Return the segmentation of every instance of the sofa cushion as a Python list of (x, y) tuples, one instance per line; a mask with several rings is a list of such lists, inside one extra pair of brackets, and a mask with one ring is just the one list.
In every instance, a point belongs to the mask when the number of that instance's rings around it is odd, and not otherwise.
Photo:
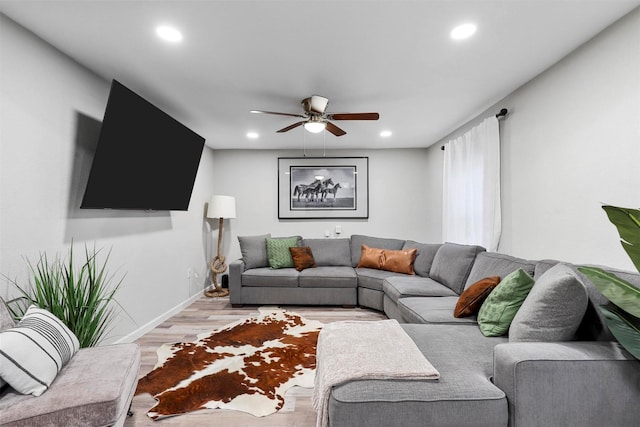
[(477, 314), (483, 302), (495, 287), (500, 283), (500, 276), (492, 276), (481, 279), (463, 291), (456, 304), (453, 315), (457, 318), (470, 316)]
[(289, 250), (290, 250), (294, 265), (297, 271), (301, 271), (308, 268), (312, 268), (316, 267), (316, 263), (311, 249), (307, 246), (303, 247), (290, 247)]
[(492, 276), (498, 276), (502, 279), (517, 269), (521, 268), (533, 278), (536, 262), (514, 257), (507, 255), (494, 252), (481, 252), (476, 257), (470, 273), (465, 285), (465, 289), (480, 280)]
[(460, 318), (453, 317), (454, 308), (458, 300), (458, 296), (446, 296), (444, 297), (412, 297), (402, 298), (398, 300), (398, 308), (402, 314), (407, 323), (414, 323), (421, 324), (425, 323), (446, 324), (458, 324), (477, 325), (476, 319), (476, 315)]
[(0, 296), (0, 331), (10, 328), (15, 326), (15, 322), (8, 307), (3, 299)]
[(489, 295), (480, 308), (477, 319), (480, 329), (485, 336), (500, 336), (506, 334), (514, 317), (524, 301), (534, 284), (533, 279), (523, 269), (519, 269), (514, 272), (506, 276), (494, 290)]
[(360, 260), (363, 243), (364, 244), (372, 248), (396, 250), (401, 250), (405, 242), (404, 240), (388, 238), (383, 238), (360, 235), (351, 235), (351, 263), (352, 267), (356, 267)]
[(350, 239), (326, 239), (303, 239), (303, 245), (310, 247), (317, 265), (320, 266), (351, 266)]
[(238, 236), (239, 243), (245, 270), (261, 267), (265, 267), (269, 266), (266, 245), (266, 239), (271, 237), (270, 233), (265, 235), (247, 236)]
[(568, 265), (558, 264), (546, 272), (538, 279), (513, 319), (509, 332), (509, 341), (528, 341), (545, 342), (573, 340), (587, 308), (588, 298), (586, 288), (577, 275)]
[(417, 248), (417, 255), (413, 265), (415, 273), (424, 277), (428, 277), (435, 255), (441, 244), (425, 244), (409, 240), (403, 245), (403, 250)]
[(480, 246), (468, 245), (463, 245), (447, 242), (442, 245), (436, 253), (429, 275), (433, 279), (448, 287), (457, 294), (461, 294), (472, 267), (477, 254), (486, 250)]
[(381, 269), (383, 249), (379, 248), (371, 248), (363, 244), (362, 246), (360, 259), (356, 268), (362, 268)]
[(417, 251), (416, 247), (411, 249), (395, 250), (383, 250), (382, 255), (382, 262), (381, 269), (389, 271), (411, 275), (416, 275), (413, 267), (414, 261), (417, 255)]
[(358, 277), (358, 286), (374, 290), (381, 291), (383, 290), (383, 283), (384, 279), (391, 277), (407, 277), (401, 273), (396, 273), (384, 270), (375, 269), (367, 268), (356, 268), (356, 273)]
[(418, 296), (458, 296), (452, 290), (429, 278), (417, 276), (411, 276), (403, 275), (401, 276), (394, 276), (386, 278), (383, 282), (383, 291), (393, 302), (398, 303), (398, 299), (407, 297)]
[(63, 322), (50, 312), (32, 305), (28, 309), (18, 324), (14, 327), (0, 332), (0, 377), (18, 392), (35, 396), (39, 396), (47, 390), (59, 372), (72, 358), (79, 348), (79, 343), (77, 337)]
[(493, 374), (493, 349), (496, 344), (508, 341), (505, 337), (485, 338), (477, 328), (464, 325), (417, 325), (407, 324), (402, 326), (428, 360), (441, 374), (439, 381), (369, 380), (356, 380), (334, 387), (329, 402), (330, 419), (332, 424), (344, 426), (463, 426), (486, 427), (506, 426), (508, 419), (507, 401), (503, 392), (491, 382), (490, 378)]
[(358, 284), (356, 273), (352, 267), (338, 266), (319, 266), (319, 267), (302, 271), (299, 276), (299, 286), (309, 288), (356, 288)]
[(248, 287), (298, 287), (298, 279), (300, 272), (293, 268), (272, 269), (268, 267), (264, 267), (260, 268), (256, 268), (246, 271), (241, 274), (241, 285)]
[(557, 264), (561, 263), (561, 261), (549, 259), (543, 259), (545, 260), (540, 260), (536, 262), (533, 278), (536, 280), (540, 277), (547, 271)]
[(140, 361), (140, 350), (138, 344), (126, 343), (81, 349), (61, 371), (47, 392), (37, 398), (27, 395), (21, 395), (11, 389), (2, 394), (0, 401), (0, 425), (21, 426), (123, 426), (138, 380)]
[(286, 268), (290, 268), (294, 267), (294, 264), (290, 248), (298, 246), (298, 238), (294, 237), (290, 237), (288, 238), (267, 238), (266, 243), (269, 266), (273, 269)]

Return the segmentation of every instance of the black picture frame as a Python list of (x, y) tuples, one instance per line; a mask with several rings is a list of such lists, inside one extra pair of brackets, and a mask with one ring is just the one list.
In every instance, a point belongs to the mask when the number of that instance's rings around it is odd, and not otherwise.
[(279, 157), (278, 162), (278, 219), (367, 219), (369, 215), (368, 195), (369, 191), (368, 157)]

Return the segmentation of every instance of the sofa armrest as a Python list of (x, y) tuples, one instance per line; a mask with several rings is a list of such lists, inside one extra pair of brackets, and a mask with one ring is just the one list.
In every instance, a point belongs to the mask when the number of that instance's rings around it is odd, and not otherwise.
[(640, 393), (640, 363), (615, 342), (588, 342), (536, 343), (506, 343), (497, 345), (494, 350), (494, 384), (505, 392), (509, 407), (509, 426), (540, 426), (563, 425), (598, 426), (633, 426), (640, 418), (640, 407), (637, 403)]
[(245, 265), (242, 259), (237, 259), (229, 264), (229, 290), (230, 300), (231, 304), (242, 304), (241, 289), (241, 275), (245, 269)]

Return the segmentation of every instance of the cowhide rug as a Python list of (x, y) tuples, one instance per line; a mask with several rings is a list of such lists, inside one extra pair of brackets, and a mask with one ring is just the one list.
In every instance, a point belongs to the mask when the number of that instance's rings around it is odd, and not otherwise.
[(283, 408), (285, 392), (293, 386), (313, 387), (315, 373), (317, 337), (323, 323), (306, 319), (295, 313), (279, 309), (260, 309), (260, 315), (235, 322), (212, 332), (199, 335), (197, 342), (187, 343), (164, 344), (157, 350), (158, 361), (154, 369), (139, 380), (136, 394), (149, 393), (159, 402), (148, 411), (148, 416), (154, 420), (206, 408), (216, 408), (240, 410), (258, 416), (269, 415)]

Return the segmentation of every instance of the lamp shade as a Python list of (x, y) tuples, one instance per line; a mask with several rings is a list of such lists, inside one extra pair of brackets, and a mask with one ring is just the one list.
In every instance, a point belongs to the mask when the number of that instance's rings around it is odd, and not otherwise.
[(221, 195), (214, 195), (211, 199), (208, 206), (207, 213), (207, 218), (236, 218), (236, 211), (235, 198), (231, 196)]

